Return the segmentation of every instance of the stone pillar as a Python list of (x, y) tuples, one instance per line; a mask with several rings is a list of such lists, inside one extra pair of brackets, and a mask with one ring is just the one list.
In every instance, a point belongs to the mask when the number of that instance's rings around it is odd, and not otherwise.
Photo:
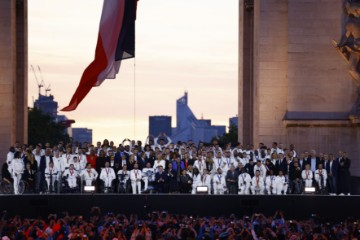
[(19, 0), (13, 1), (7, 0), (5, 1), (0, 1), (0, 90), (0, 162), (3, 162), (9, 147), (17, 141), (21, 143), (27, 142), (27, 65), (27, 0)]
[(239, 115), (238, 122), (239, 142), (246, 144), (253, 142), (253, 107), (254, 99), (253, 95), (254, 91), (253, 87), (254, 82), (253, 67), (254, 63), (253, 61), (254, 49), (253, 45), (254, 37), (254, 7), (253, 0), (240, 0), (239, 3), (239, 51), (239, 65), (238, 76), (239, 84), (238, 99)]

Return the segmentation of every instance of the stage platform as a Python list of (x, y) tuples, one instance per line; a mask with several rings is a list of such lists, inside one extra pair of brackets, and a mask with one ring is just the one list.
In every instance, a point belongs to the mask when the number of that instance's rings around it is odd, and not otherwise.
[(335, 196), (301, 195), (269, 196), (265, 195), (256, 196), (250, 195), (198, 195), (170, 194), (168, 195), (156, 194), (126, 195), (114, 194), (48, 194), (44, 195), (0, 195), (0, 211), (7, 210), (9, 217), (18, 214), (24, 216), (33, 218), (37, 216), (47, 217), (48, 213), (55, 213), (60, 214), (64, 211), (68, 211), (71, 214), (79, 214), (87, 216), (92, 206), (99, 206), (103, 213), (109, 212), (129, 214), (134, 213), (143, 216), (149, 211), (167, 211), (171, 213), (187, 214), (197, 216), (215, 216), (228, 215), (233, 213), (238, 216), (249, 215), (255, 212), (260, 212), (266, 215), (273, 215), (277, 209), (284, 211), (287, 219), (307, 219), (314, 213), (318, 214), (327, 221), (342, 221), (348, 217), (352, 216), (358, 218), (360, 217), (360, 196)]

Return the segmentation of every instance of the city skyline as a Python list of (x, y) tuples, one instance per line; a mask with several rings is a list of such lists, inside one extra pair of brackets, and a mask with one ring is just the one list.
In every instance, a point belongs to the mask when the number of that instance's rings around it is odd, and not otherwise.
[[(139, 1), (136, 28), (136, 60), (123, 60), (120, 72), (115, 80), (106, 80), (99, 88), (94, 88), (74, 112), (65, 113), (68, 118), (77, 120), (73, 127), (84, 127), (93, 129), (93, 141), (101, 141), (105, 138), (111, 139), (118, 143), (126, 137), (134, 138), (134, 65), (135, 63), (136, 101), (135, 139), (144, 140), (148, 132), (148, 116), (166, 114), (176, 116), (174, 102), (186, 90), (192, 94), (189, 100), (195, 115), (199, 118), (202, 114), (206, 118), (211, 118), (214, 124), (228, 126), (228, 118), (237, 114), (237, 65), (238, 3), (234, 0), (220, 4), (215, 1), (172, 1), (156, 0), (151, 2)], [(85, 68), (93, 59), (102, 5), (103, 1), (81, 0), (75, 2), (34, 0), (29, 3), (29, 65), (40, 65), (47, 85), (51, 84), (52, 88), (51, 92), (59, 103), (59, 108), (66, 106)], [(29, 105), (32, 106), (32, 98), (37, 96), (38, 91), (33, 74), (29, 71)], [(176, 119), (172, 119), (174, 127)], [(182, 16), (186, 11), (186, 17)]]

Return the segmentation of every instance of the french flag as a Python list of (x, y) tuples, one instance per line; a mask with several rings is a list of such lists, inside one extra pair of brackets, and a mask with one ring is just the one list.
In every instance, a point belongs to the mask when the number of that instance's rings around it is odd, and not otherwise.
[(92, 87), (99, 86), (106, 79), (114, 79), (119, 71), (121, 60), (135, 57), (135, 25), (137, 0), (104, 0), (97, 43), (95, 53), (95, 58), (93, 61), (84, 71), (79, 84), (68, 106), (62, 109), (61, 111), (74, 111), (80, 103), (90, 91)]

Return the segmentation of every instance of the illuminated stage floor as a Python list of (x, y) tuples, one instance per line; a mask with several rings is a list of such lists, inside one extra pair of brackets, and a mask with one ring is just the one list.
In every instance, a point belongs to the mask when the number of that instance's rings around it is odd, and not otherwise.
[(235, 195), (193, 195), (173, 194), (169, 195), (151, 194), (132, 195), (108, 194), (48, 194), (44, 195), (0, 195), (0, 211), (7, 210), (10, 216), (16, 214), (24, 216), (34, 217), (40, 215), (45, 217), (50, 213), (60, 213), (67, 210), (70, 214), (80, 214), (86, 216), (92, 206), (99, 206), (103, 212), (111, 212), (128, 214), (133, 213), (144, 215), (148, 211), (152, 211), (156, 210), (174, 213), (205, 216), (213, 216), (228, 215), (233, 213), (239, 216), (246, 215), (250, 215), (255, 212), (260, 212), (270, 216), (278, 209), (284, 211), (286, 218), (307, 219), (311, 214), (316, 213), (328, 221), (339, 221), (351, 216), (360, 218), (360, 196), (336, 196), (302, 195), (270, 196), (265, 195), (257, 196), (249, 195), (245, 196)]

